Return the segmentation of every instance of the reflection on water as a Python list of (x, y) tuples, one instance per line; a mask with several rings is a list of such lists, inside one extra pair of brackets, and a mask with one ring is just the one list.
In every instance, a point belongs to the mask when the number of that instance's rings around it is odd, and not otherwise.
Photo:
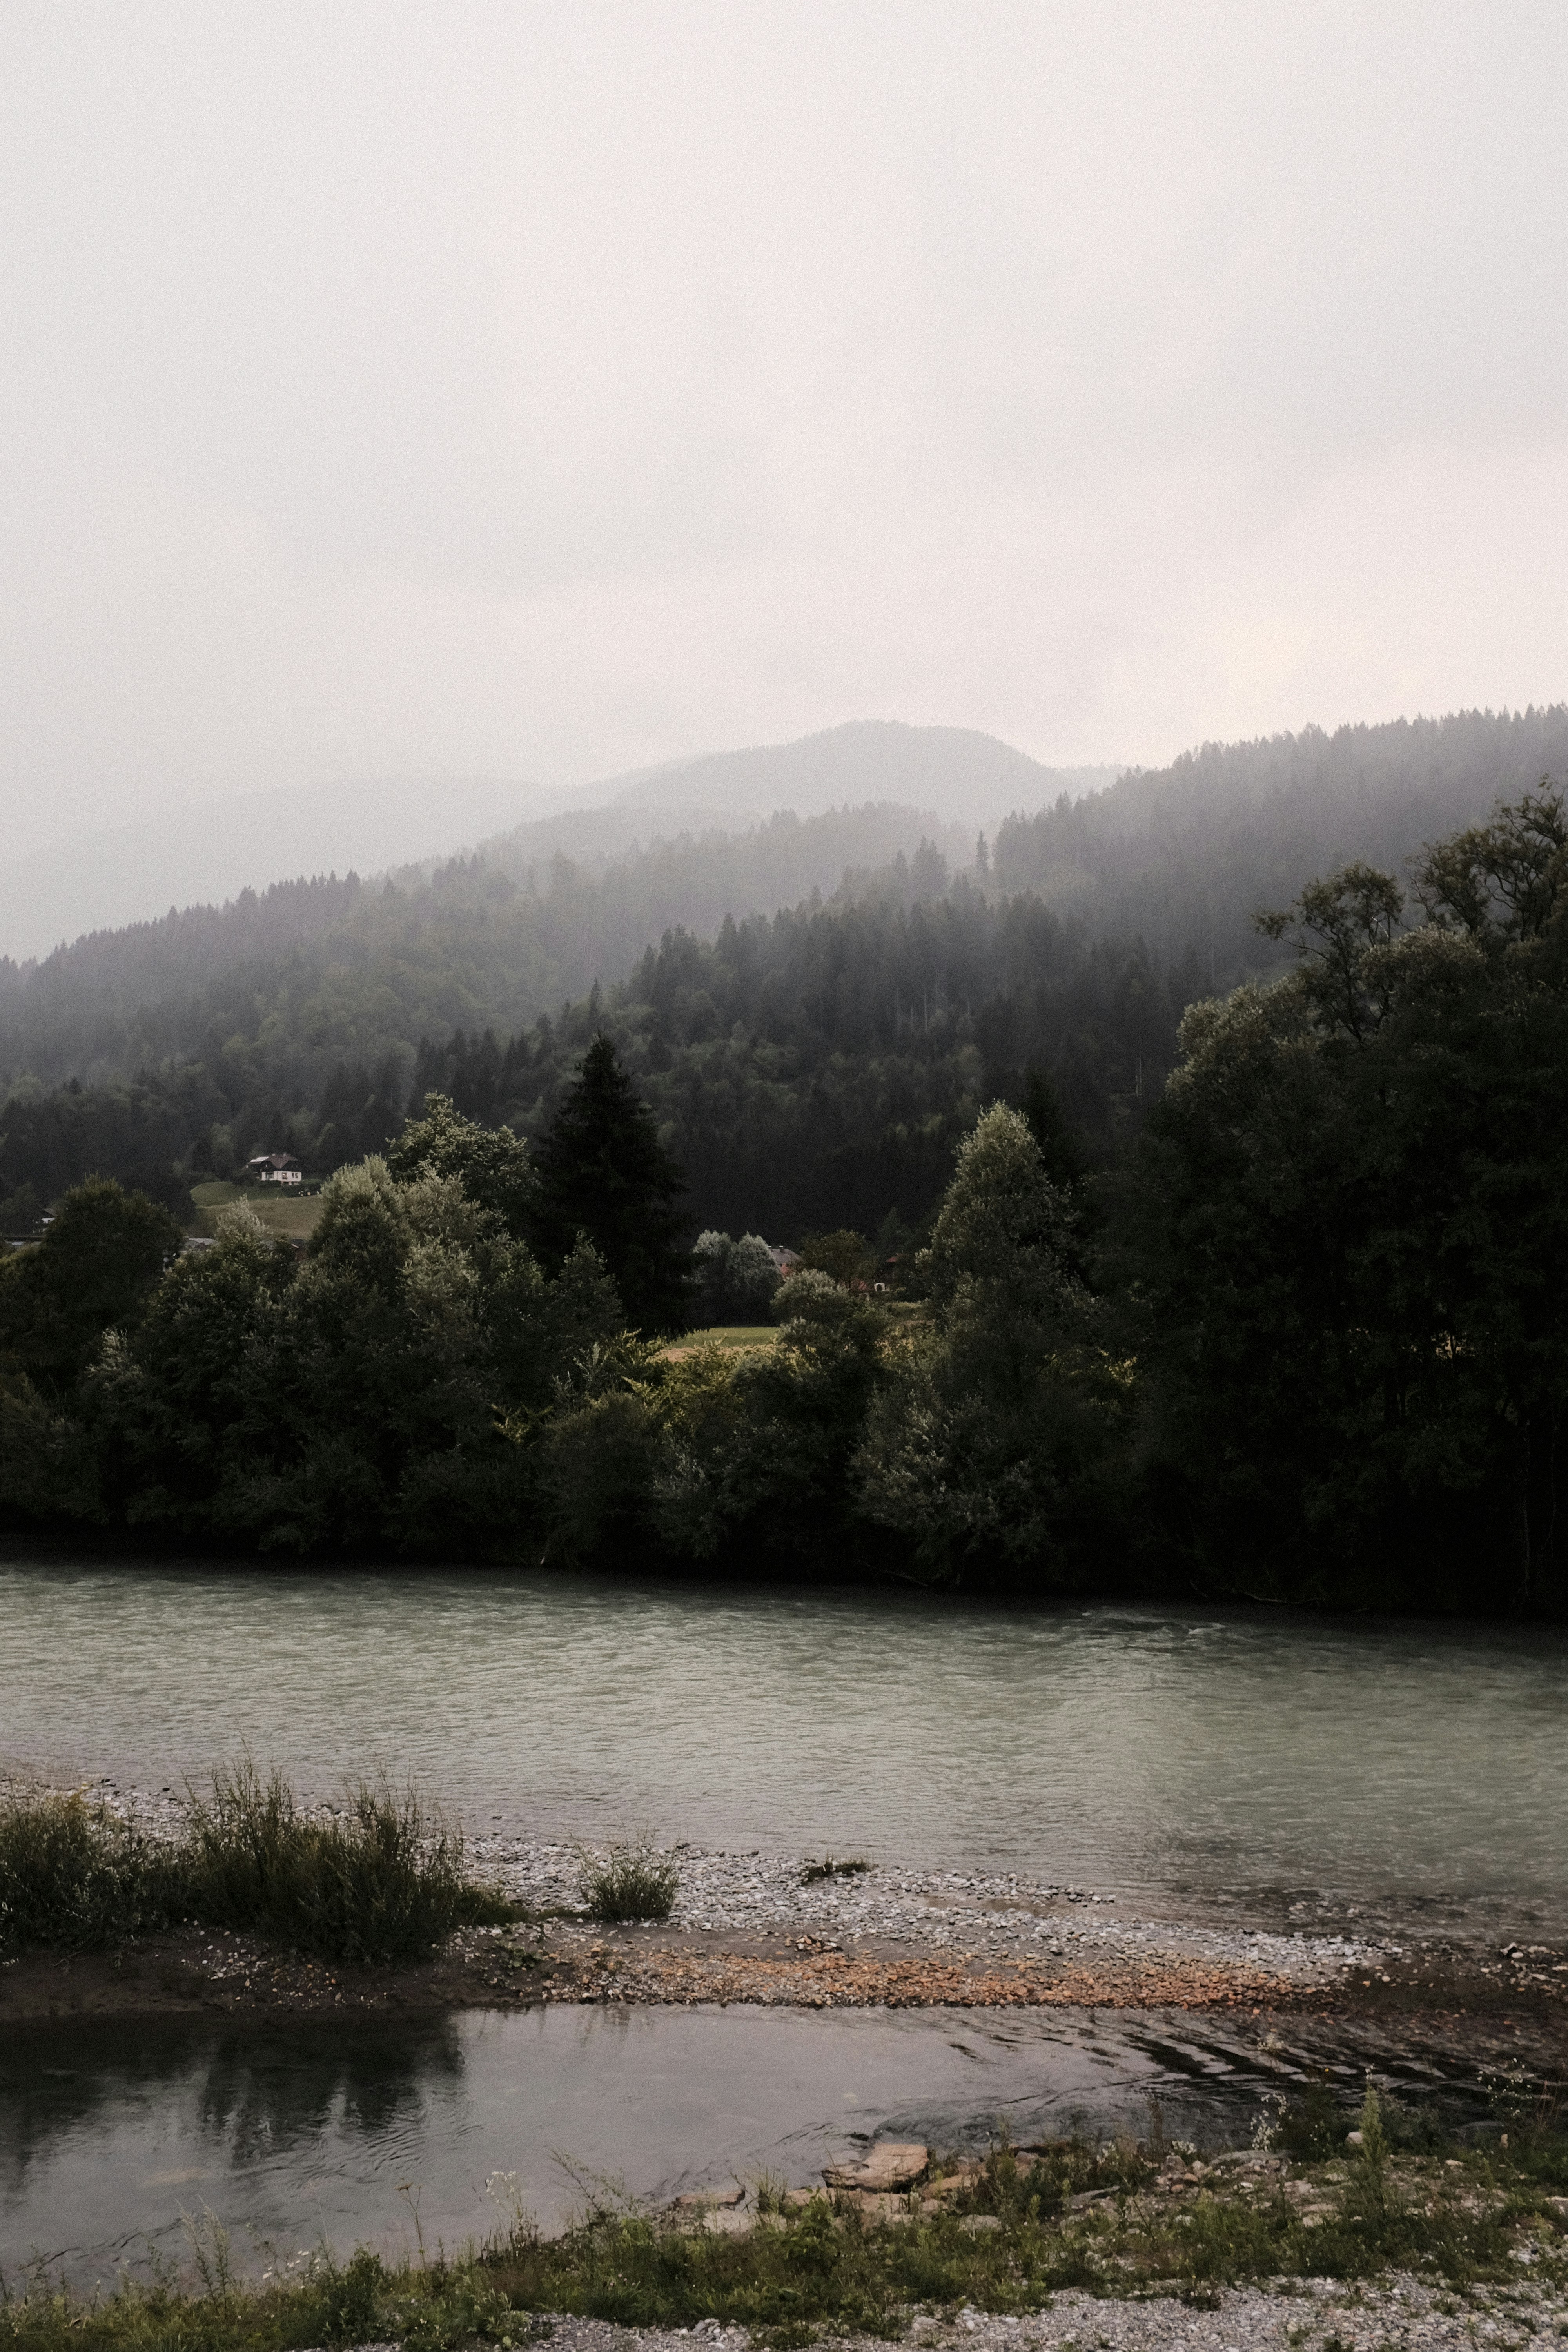
[(745, 1850), (859, 1852), (939, 1867), (1005, 1869), (1100, 1887), (1292, 1886), (1380, 1894), (1552, 1896), (1560, 1890), (1567, 1635), (1560, 1629), (1326, 1622), (1273, 1613), (1126, 1606), (1018, 1611), (893, 1594), (680, 1587), (480, 1571), (380, 1573), (12, 1563), (0, 1570), (1, 1760), (142, 1780), (204, 1769), (244, 1739), (306, 1787), (329, 1793), (345, 1770), (415, 1771), (463, 1811), (471, 1829), (588, 1835), (647, 1824), (664, 1836)]
[[(1265, 2091), (1329, 2069), (1355, 2095), (1368, 2053), (1303, 2022), (1288, 2042), (1259, 2042), (1238, 2021), (1019, 2011), (808, 2013), (770, 2011), (548, 2009), (440, 2020), (322, 2019), (234, 2030), (177, 2021), (136, 2029), (95, 2020), (0, 2038), (0, 2269), (38, 2261), (82, 2284), (181, 2248), (185, 2217), (209, 2211), (230, 2229), (240, 2261), (374, 2240), (395, 2251), (405, 2244), (415, 2203), (426, 2246), (485, 2237), (501, 2218), (485, 2186), (494, 2173), (513, 2174), (522, 2201), (548, 2223), (565, 2218), (573, 2192), (560, 2156), (651, 2198), (766, 2168), (799, 2182), (880, 2130), (950, 2147), (987, 2144), (1001, 2125), (1021, 2141), (1080, 2126), (1095, 2136), (1147, 2126), (1149, 2093), (1159, 2091), (1168, 2128), (1198, 2138), (1247, 2139)], [(1446, 2082), (1440, 2063), (1406, 2051), (1390, 2078), (1407, 2093), (1429, 2096)]]
[(0, 2211), (26, 2209), (38, 2198), (37, 2175), (58, 2166), (63, 2150), (79, 2147), (88, 2156), (117, 2133), (174, 2135), (201, 2150), (201, 2160), (164, 2174), (192, 2183), (215, 2178), (215, 2168), (238, 2174), (317, 2150), (327, 2137), (388, 2146), (416, 2143), (432, 2108), (463, 2086), (464, 2057), (457, 2025), (446, 2016), (427, 2016), (377, 2030), (327, 2018), (286, 2021), (268, 2019), (219, 2028), (180, 2021), (91, 2020), (30, 2027), (0, 2038)]

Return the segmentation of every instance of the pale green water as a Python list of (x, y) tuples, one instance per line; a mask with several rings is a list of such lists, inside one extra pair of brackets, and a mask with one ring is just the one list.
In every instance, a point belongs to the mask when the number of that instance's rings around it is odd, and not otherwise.
[(664, 1838), (785, 1853), (837, 1850), (942, 1868), (1004, 1869), (1109, 1889), (1319, 1888), (1373, 1896), (1510, 1897), (1553, 1906), (1564, 1884), (1563, 1796), (1568, 1790), (1568, 1639), (1557, 1630), (1359, 1623), (1136, 1606), (1018, 1611), (891, 1595), (670, 1586), (483, 1572), (334, 1573), (12, 1563), (0, 1570), (0, 1762), (158, 1784), (203, 1769), (245, 1743), (308, 1789), (329, 1792), (348, 1771), (416, 1773), (478, 1829), (588, 1835), (647, 1825)]

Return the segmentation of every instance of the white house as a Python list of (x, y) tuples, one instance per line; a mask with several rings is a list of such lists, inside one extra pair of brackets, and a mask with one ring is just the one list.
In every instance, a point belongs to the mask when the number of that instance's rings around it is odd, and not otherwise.
[(255, 1157), (247, 1163), (246, 1174), (248, 1180), (298, 1186), (302, 1181), (302, 1169), (298, 1160), (281, 1151)]

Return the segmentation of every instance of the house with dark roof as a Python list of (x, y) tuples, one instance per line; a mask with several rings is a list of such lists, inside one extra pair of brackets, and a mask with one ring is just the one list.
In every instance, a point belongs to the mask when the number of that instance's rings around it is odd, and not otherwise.
[(298, 1186), (302, 1181), (302, 1169), (299, 1160), (287, 1153), (278, 1151), (254, 1157), (247, 1163), (246, 1173), (247, 1181)]

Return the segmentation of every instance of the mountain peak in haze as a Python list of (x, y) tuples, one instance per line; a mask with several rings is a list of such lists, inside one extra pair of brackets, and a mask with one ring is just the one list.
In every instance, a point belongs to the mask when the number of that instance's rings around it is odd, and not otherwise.
[(584, 789), (584, 803), (602, 794), (617, 803), (652, 809), (676, 805), (736, 814), (792, 809), (802, 817), (848, 803), (891, 801), (931, 809), (951, 821), (992, 823), (1016, 808), (1035, 808), (1064, 789), (1075, 794), (1114, 780), (1118, 767), (1051, 768), (979, 729), (856, 719), (784, 744), (707, 754)]

